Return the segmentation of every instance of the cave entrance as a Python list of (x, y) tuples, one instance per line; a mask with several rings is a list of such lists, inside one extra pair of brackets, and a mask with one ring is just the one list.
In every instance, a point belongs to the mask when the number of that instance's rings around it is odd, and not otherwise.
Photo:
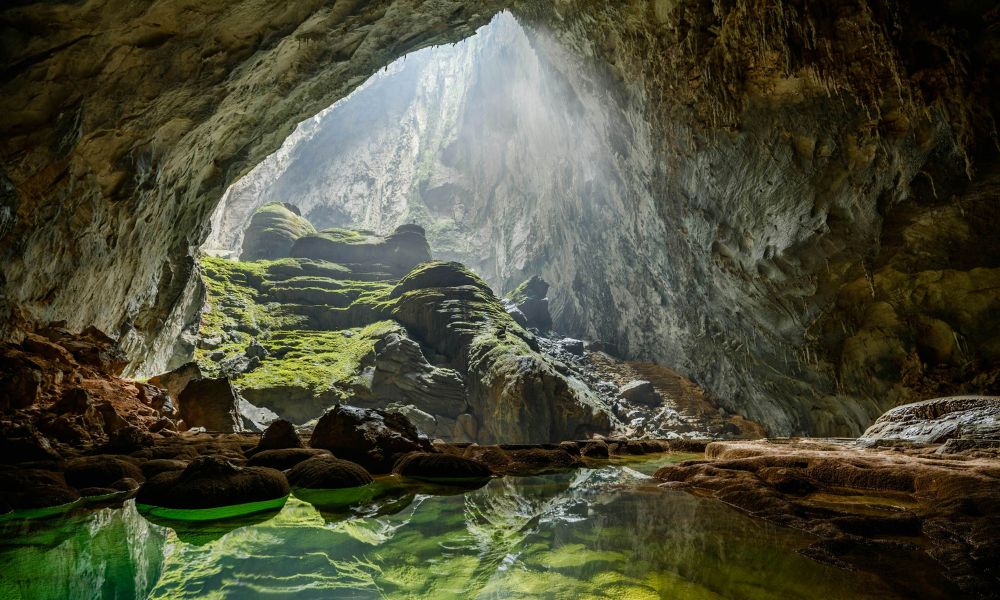
[[(278, 150), (227, 189), (212, 218), (212, 231), (202, 250), (211, 255), (238, 258), (243, 252), (244, 234), (255, 211), (270, 202), (288, 203), (316, 228), (345, 227), (387, 234), (406, 222), (422, 225), (435, 258), (462, 261), (500, 292), (507, 292), (532, 275), (541, 275), (569, 291), (575, 275), (550, 257), (570, 255), (589, 242), (571, 231), (589, 232), (613, 226), (622, 219), (615, 213), (645, 190), (628, 161), (639, 133), (610, 106), (602, 79), (582, 64), (577, 52), (562, 47), (543, 29), (522, 27), (512, 13), (503, 11), (472, 36), (455, 44), (425, 48), (404, 56), (379, 71), (349, 95), (298, 126)], [(558, 313), (572, 304), (567, 295), (553, 288)], [(567, 315), (566, 327), (583, 336), (576, 317)]]

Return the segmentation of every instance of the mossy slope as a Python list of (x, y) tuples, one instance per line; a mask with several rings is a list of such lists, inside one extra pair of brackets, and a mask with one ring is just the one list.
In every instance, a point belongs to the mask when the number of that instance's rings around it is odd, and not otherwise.
[[(435, 368), (453, 369), (465, 380), (469, 414), (464, 422), (466, 436), (482, 441), (537, 442), (565, 439), (609, 429), (609, 417), (586, 387), (558, 373), (540, 352), (532, 334), (513, 321), (487, 283), (459, 263), (426, 260), (409, 267), (400, 279), (393, 276), (422, 252), (403, 255), (402, 249), (427, 248), (421, 229), (406, 225), (385, 238), (365, 232), (332, 229), (298, 239), (291, 253), (308, 255), (276, 260), (236, 261), (205, 257), (201, 262), (209, 300), (202, 321), (196, 359), (208, 375), (229, 374), (248, 400), (298, 422), (307, 422), (338, 401), (376, 404), (385, 400), (370, 392), (377, 342), (393, 332), (417, 340)], [(334, 255), (348, 260), (341, 264), (326, 259)]]

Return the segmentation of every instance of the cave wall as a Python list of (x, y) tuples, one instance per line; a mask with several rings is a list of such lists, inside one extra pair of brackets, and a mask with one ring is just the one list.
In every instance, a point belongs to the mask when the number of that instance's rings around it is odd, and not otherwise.
[[(843, 290), (884, 256), (884, 218), (929, 193), (912, 185), (922, 173), (960, 189), (995, 149), (996, 17), (988, 2), (943, 2), (927, 8), (882, 1), (789, 2), (692, 0), (620, 3), (565, 0), (553, 3), (507, 2), (569, 88), (606, 90), (619, 120), (630, 124), (616, 144), (641, 186), (623, 185), (630, 192), (601, 194), (596, 227), (580, 224), (581, 203), (550, 204), (548, 217), (513, 238), (507, 214), (494, 221), (499, 243), (511, 246), (517, 268), (497, 276), (503, 287), (536, 270), (553, 282), (555, 322), (565, 331), (608, 340), (627, 355), (660, 360), (695, 378), (731, 409), (767, 424), (773, 433), (855, 434), (888, 405), (907, 398), (881, 389), (844, 389), (846, 324), (828, 309), (859, 301)], [(72, 328), (92, 323), (120, 336), (137, 369), (158, 347), (159, 335), (182, 329), (178, 298), (190, 297), (188, 257), (207, 235), (207, 222), (225, 187), (278, 147), (296, 123), (344, 96), (380, 67), (410, 49), (467, 36), (496, 12), (500, 3), (414, 2), (268, 4), (163, 2), (126, 9), (102, 2), (17, 6), (0, 12), (5, 70), (0, 88), (6, 118), (0, 126), (0, 232), (6, 339), (40, 321), (66, 320)], [(996, 270), (987, 256), (974, 268)]]
[(12, 339), (38, 322), (65, 320), (72, 329), (92, 324), (120, 338), (136, 370), (157, 347), (160, 333), (178, 331), (176, 308), (187, 294), (191, 255), (204, 239), (212, 210), (227, 186), (278, 146), (296, 124), (351, 91), (377, 69), (409, 51), (428, 45), (463, 39), (497, 10), (491, 2), (417, 1), (276, 3), (251, 0), (243, 2), (45, 3), (9, 6), (0, 13), (1, 49), (4, 69), (0, 86), (0, 179), (4, 183), (0, 253), (3, 293), (1, 336)]

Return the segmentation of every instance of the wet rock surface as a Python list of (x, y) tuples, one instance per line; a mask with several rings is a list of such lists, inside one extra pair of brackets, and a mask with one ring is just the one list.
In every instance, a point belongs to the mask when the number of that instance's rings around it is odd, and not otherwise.
[(660, 469), (655, 475), (667, 486), (680, 487), (697, 494), (712, 496), (755, 516), (814, 533), (820, 539), (803, 552), (814, 559), (849, 568), (872, 568), (864, 563), (864, 548), (878, 547), (897, 553), (925, 552), (944, 567), (948, 577), (972, 597), (994, 597), (998, 580), (992, 567), (1000, 551), (995, 533), (1000, 525), (1000, 490), (997, 467), (999, 455), (994, 453), (988, 458), (954, 454), (952, 460), (942, 461), (932, 447), (908, 444), (877, 450), (865, 450), (843, 442), (794, 440), (781, 442), (712, 442), (706, 447), (705, 460), (688, 461)]
[(267, 467), (283, 471), (291, 468), (303, 461), (320, 456), (327, 456), (331, 455), (328, 450), (313, 448), (284, 448), (259, 451), (249, 455), (248, 466), (256, 466)]

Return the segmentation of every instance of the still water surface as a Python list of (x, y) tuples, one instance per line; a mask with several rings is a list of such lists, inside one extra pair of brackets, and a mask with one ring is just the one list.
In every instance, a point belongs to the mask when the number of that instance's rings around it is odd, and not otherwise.
[(715, 599), (720, 598), (905, 598), (874, 575), (837, 569), (813, 561), (795, 552), (811, 542), (807, 535), (751, 519), (716, 501), (658, 487), (647, 476), (664, 463), (689, 457), (664, 455), (552, 475), (495, 479), (479, 490), (436, 496), (412, 488), (352, 514), (324, 512), (293, 496), (278, 513), (216, 525), (187, 527), (172, 523), (154, 524), (139, 514), (131, 500), (122, 507), (76, 512), (44, 520), (9, 522), (0, 526), (0, 598), (135, 598), (324, 598), (550, 598), (554, 599), (631, 598)]

